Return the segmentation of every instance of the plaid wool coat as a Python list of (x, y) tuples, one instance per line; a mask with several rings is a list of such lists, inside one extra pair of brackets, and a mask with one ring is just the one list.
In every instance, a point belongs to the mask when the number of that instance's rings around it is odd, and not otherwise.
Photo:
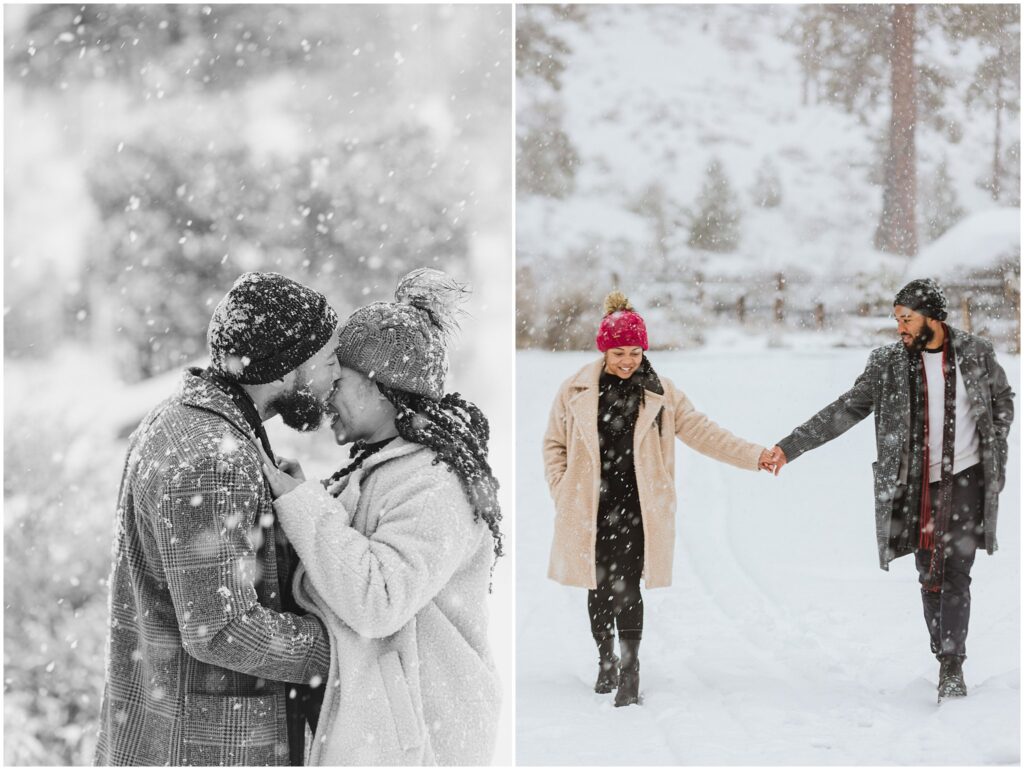
[[(789, 462), (837, 437), (873, 413), (875, 426), (877, 458), (873, 464), (876, 534), (880, 567), (885, 570), (893, 559), (911, 552), (914, 548), (897, 548), (891, 540), (893, 508), (908, 483), (920, 484), (920, 479), (908, 479), (911, 452), (921, 453), (923, 447), (911, 445), (910, 363), (902, 341), (872, 350), (864, 371), (849, 390), (778, 442)], [(989, 341), (948, 326), (951, 337), (959, 381), (966, 390), (977, 429), (985, 483), (984, 506), (985, 549), (990, 554), (997, 550), (996, 528), (998, 512), (998, 496), (1004, 487), (1008, 448), (1007, 439), (1014, 414), (1013, 391)]]
[(272, 510), (272, 500), (246, 420), (229, 395), (191, 370), (185, 374), (180, 391), (150, 412), (131, 438), (118, 503), (113, 569), (110, 581), (110, 623), (96, 765), (286, 765), (290, 761), (285, 705), (293, 685), (328, 675), (330, 652), (324, 628), (318, 618), (281, 613), (281, 591), (275, 545), (282, 536)]

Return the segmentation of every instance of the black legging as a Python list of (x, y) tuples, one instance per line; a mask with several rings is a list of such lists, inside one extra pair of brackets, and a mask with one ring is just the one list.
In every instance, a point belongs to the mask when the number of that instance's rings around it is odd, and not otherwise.
[(617, 626), (619, 638), (638, 640), (642, 637), (643, 623), (643, 603), (640, 586), (644, 557), (644, 537), (638, 499), (635, 505), (625, 506), (621, 503), (602, 504), (599, 508), (596, 556), (597, 590), (588, 590), (588, 608), (593, 636), (598, 640), (613, 637)]

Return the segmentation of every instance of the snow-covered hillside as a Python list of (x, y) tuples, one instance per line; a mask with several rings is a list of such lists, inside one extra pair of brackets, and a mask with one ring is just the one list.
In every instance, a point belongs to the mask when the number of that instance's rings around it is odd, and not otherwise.
[[(804, 101), (797, 45), (783, 38), (799, 14), (799, 6), (718, 5), (714, 6), (589, 6), (583, 21), (550, 20), (550, 30), (569, 47), (558, 92), (539, 79), (519, 79), (519, 117), (537, 100), (557, 103), (562, 127), (579, 156), (574, 191), (564, 200), (520, 193), (517, 210), (517, 247), (520, 265), (530, 268), (538, 294), (553, 295), (582, 285), (600, 295), (615, 283), (628, 290), (651, 278), (700, 271), (712, 295), (716, 284), (744, 283), (756, 293), (781, 270), (806, 309), (821, 300), (829, 311), (852, 312), (860, 302), (896, 288), (909, 278), (907, 258), (875, 251), (872, 243), (882, 204), (882, 187), (874, 179), (888, 130), (889, 106), (885, 94), (863, 120), (823, 100)], [(923, 218), (930, 180), (944, 160), (956, 199), (968, 215), (1000, 207), (976, 183), (991, 162), (992, 113), (964, 106), (964, 94), (981, 54), (975, 45), (953, 52), (939, 33), (926, 27), (918, 44), (921, 61), (938, 62), (951, 81), (945, 109), (964, 133), (955, 144), (921, 115), (916, 138), (919, 176), (918, 213)], [(720, 159), (740, 210), (740, 239), (734, 252), (720, 253), (696, 250), (687, 244), (689, 222), (710, 161)], [(665, 242), (668, 265), (662, 258), (652, 217), (638, 213), (638, 202), (654, 186), (663, 191), (662, 208), (669, 212)], [(753, 186), (765, 161), (776, 168), (782, 201), (772, 209), (757, 206)], [(1004, 145), (1019, 137), (1019, 114), (1005, 113)], [(1019, 246), (1019, 224), (1014, 234), (999, 230), (1003, 251)], [(652, 306), (657, 287), (633, 289), (641, 305)], [(869, 275), (867, 290), (850, 291), (850, 277)], [(714, 299), (731, 305), (739, 292), (732, 287)], [(978, 254), (969, 249), (956, 255), (968, 267)], [(676, 303), (693, 299), (675, 290)], [(927, 246), (926, 228), (920, 227), (921, 246)]]
[[(517, 356), (517, 763), (523, 765), (883, 765), (1019, 764), (1020, 758), (1020, 435), (1018, 418), (1009, 437), (1008, 481), (1000, 499), (999, 552), (976, 560), (966, 676), (971, 691), (967, 700), (935, 706), (938, 665), (929, 652), (915, 570), (909, 558), (897, 560), (888, 574), (878, 568), (875, 548), (871, 472), (875, 441), (870, 418), (829, 444), (784, 467), (779, 478), (737, 470), (678, 446), (676, 477), (679, 500), (673, 586), (645, 592), (645, 634), (640, 653), (642, 706), (615, 709), (611, 697), (592, 693), (597, 661), (587, 619), (585, 591), (561, 586), (545, 579), (554, 515), (543, 476), (540, 445), (549, 406), (560, 383), (594, 355), (523, 352)], [(774, 351), (748, 338), (698, 351), (651, 354), (655, 368), (684, 390), (702, 412), (744, 438), (770, 445), (850, 386), (867, 359), (868, 350), (805, 345)], [(1020, 357), (999, 355), (1016, 393), (1020, 385)]]

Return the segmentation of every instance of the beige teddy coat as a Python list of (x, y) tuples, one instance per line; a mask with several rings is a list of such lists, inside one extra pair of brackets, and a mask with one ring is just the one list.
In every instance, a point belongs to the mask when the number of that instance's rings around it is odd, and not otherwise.
[[(592, 589), (596, 588), (595, 553), (601, 465), (599, 456), (598, 421), (599, 380), (604, 363), (603, 358), (583, 367), (562, 385), (552, 407), (543, 443), (545, 474), (555, 504), (556, 520), (548, 576), (559, 583)], [(662, 375), (663, 396), (646, 390), (634, 431), (634, 459), (645, 543), (643, 575), (647, 589), (671, 585), (674, 544), (676, 497), (674, 479), (674, 450), (676, 437), (695, 450), (714, 459), (756, 472), (762, 447), (739, 438), (697, 411), (686, 395)], [(659, 412), (663, 412), (661, 434), (654, 420)]]
[(443, 464), (434, 464), (436, 454), (426, 447), (397, 438), (330, 489), (336, 498), (315, 481), (303, 483), (273, 504), (302, 561), (295, 578), (295, 599), (322, 618), (330, 635), (331, 661), (324, 701), (307, 764), (335, 766), (489, 765), (495, 746), (501, 699), (499, 682), (488, 640), (488, 600), (494, 541), (485, 522), (476, 519), (457, 476)]

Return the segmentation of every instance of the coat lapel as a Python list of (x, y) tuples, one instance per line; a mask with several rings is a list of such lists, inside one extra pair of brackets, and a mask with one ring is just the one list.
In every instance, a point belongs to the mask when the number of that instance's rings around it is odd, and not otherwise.
[(639, 447), (646, 434), (651, 428), (664, 405), (665, 399), (664, 395), (645, 390), (644, 395), (644, 402), (640, 410), (635, 429), (634, 447)]
[(597, 432), (597, 417), (599, 393), (597, 387), (589, 387), (581, 391), (570, 400), (569, 407), (573, 414), (575, 429), (580, 436), (595, 465), (599, 465), (598, 439)]
[(599, 379), (603, 361), (600, 359), (582, 370), (573, 381), (573, 387), (578, 392), (571, 397), (568, 406), (573, 415), (575, 429), (579, 434), (596, 468), (600, 466), (597, 426), (597, 417), (599, 402)]

